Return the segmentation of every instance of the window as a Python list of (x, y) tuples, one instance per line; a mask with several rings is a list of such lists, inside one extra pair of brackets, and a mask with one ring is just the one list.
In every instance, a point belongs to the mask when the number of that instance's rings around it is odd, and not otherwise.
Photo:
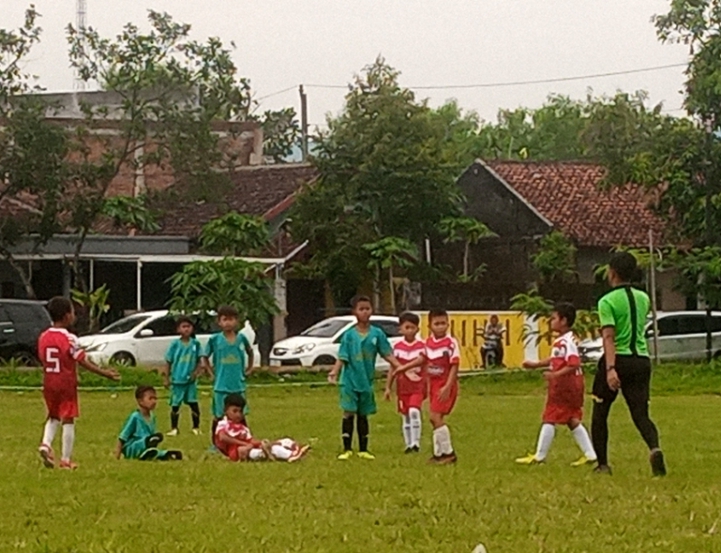
[(686, 316), (682, 316), (678, 318), (678, 335), (702, 334), (706, 334), (706, 323), (704, 315), (688, 315)]
[(134, 315), (119, 320), (100, 331), (100, 334), (105, 334), (109, 335), (116, 334), (123, 334), (130, 331), (141, 323), (149, 319), (149, 315), (144, 315)]
[(312, 326), (301, 333), (302, 336), (321, 338), (330, 338), (334, 336), (339, 332), (349, 325), (349, 321), (342, 319), (327, 319)]
[(670, 336), (678, 334), (678, 317), (665, 317), (658, 320), (659, 336), (664, 337)]
[(389, 338), (400, 337), (399, 325), (396, 321), (372, 321), (372, 324), (382, 329)]
[(166, 316), (152, 321), (143, 327), (141, 331), (146, 329), (153, 330), (153, 337), (161, 337), (174, 336), (176, 333), (176, 324), (173, 317)]

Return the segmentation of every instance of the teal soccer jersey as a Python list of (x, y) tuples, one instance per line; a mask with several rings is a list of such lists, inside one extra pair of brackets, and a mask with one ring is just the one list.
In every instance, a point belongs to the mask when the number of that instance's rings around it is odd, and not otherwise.
[(345, 332), (342, 337), (339, 352), (339, 359), (344, 363), (340, 378), (340, 387), (348, 391), (357, 392), (372, 392), (375, 375), (375, 368), (377, 356), (387, 356), (392, 354), (392, 348), (385, 333), (378, 327), (371, 325), (365, 335), (360, 334), (355, 326)]
[(180, 339), (174, 340), (170, 345), (165, 356), (165, 361), (170, 364), (170, 379), (172, 384), (188, 384), (193, 380), (192, 376), (197, 367), (202, 352), (200, 342), (195, 338), (191, 338), (186, 344)]
[(122, 453), (127, 458), (138, 458), (145, 449), (145, 440), (149, 437), (156, 433), (156, 419), (155, 414), (151, 412), (149, 421), (145, 419), (139, 410), (135, 410), (127, 419), (118, 437), (123, 443)]
[(211, 336), (207, 344), (203, 355), (211, 360), (215, 375), (214, 386), (214, 392), (243, 392), (246, 388), (245, 376), (246, 364), (246, 348), (251, 347), (245, 336), (238, 333), (234, 342), (229, 342), (222, 332)]

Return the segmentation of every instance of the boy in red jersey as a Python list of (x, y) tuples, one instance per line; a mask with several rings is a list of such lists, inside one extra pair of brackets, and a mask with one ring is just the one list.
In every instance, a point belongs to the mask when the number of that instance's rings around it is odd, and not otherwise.
[(444, 418), (452, 412), (458, 395), (458, 371), (460, 360), (460, 350), (457, 340), (448, 334), (449, 326), (449, 320), (448, 313), (444, 310), (431, 310), (428, 316), (431, 335), (426, 340), (427, 371), (430, 397), (430, 420), (433, 427), (433, 457), (428, 461), (437, 464), (447, 464), (457, 462), (457, 457), (452, 446), (450, 433)]
[(44, 371), (43, 386), (43, 393), (47, 409), (47, 418), (39, 451), (44, 464), (48, 468), (54, 468), (55, 464), (52, 444), (58, 429), (62, 424), (62, 453), (59, 468), (73, 469), (78, 467), (71, 460), (75, 435), (74, 420), (79, 414), (77, 392), (77, 364), (89, 371), (115, 381), (119, 380), (119, 374), (113, 370), (102, 369), (86, 359), (85, 352), (78, 347), (77, 337), (66, 330), (75, 322), (75, 314), (71, 301), (62, 297), (55, 297), (48, 302), (47, 309), (54, 325), (41, 334), (38, 341), (38, 355)]
[(576, 309), (570, 303), (557, 303), (551, 317), (551, 329), (558, 336), (553, 345), (551, 358), (540, 361), (525, 361), (523, 365), (527, 368), (551, 368), (543, 374), (548, 382), (548, 392), (546, 405), (543, 415), (543, 422), (539, 436), (536, 452), (515, 460), (520, 464), (536, 464), (544, 462), (555, 435), (555, 425), (560, 424), (567, 425), (583, 454), (572, 466), (582, 466), (596, 461), (596, 455), (587, 431), (581, 422), (583, 413), (584, 391), (584, 380), (577, 348), (572, 330), (576, 317)]
[(418, 316), (407, 311), (399, 316), (400, 332), (404, 338), (393, 347), (393, 355), (401, 365), (395, 371), (389, 368), (385, 392), (385, 399), (390, 400), (393, 382), (396, 381), (397, 403), (398, 412), (403, 416), (403, 432), (406, 448), (405, 453), (416, 453), (420, 451), (421, 429), (421, 408), (426, 396), (427, 387), (423, 367), (425, 363), (425, 343), (417, 338), (420, 321)]

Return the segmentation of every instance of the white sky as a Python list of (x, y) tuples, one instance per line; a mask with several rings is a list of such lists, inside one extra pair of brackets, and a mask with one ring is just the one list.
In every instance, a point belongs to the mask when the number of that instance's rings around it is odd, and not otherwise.
[[(345, 85), (354, 74), (381, 54), (402, 73), (401, 82), (405, 86), (489, 83), (532, 80), (611, 72), (682, 63), (688, 58), (684, 46), (659, 44), (650, 17), (666, 11), (670, 0), (355, 0), (268, 0), (264, 1), (134, 0), (88, 0), (88, 23), (107, 35), (116, 33), (129, 20), (146, 29), (146, 9), (170, 12), (177, 20), (192, 24), (194, 38), (218, 36), (225, 42), (236, 41), (235, 58), (242, 74), (250, 78), (257, 98), (303, 83)], [(582, 98), (590, 87), (597, 94), (646, 89), (654, 103), (663, 102), (666, 110), (675, 113), (682, 103), (679, 92), (683, 82), (683, 67), (651, 72), (560, 83), (468, 90), (418, 90), (435, 105), (456, 97), (463, 108), (476, 110), (483, 118), (494, 120), (498, 109), (541, 105), (548, 93), (555, 92)], [(44, 30), (42, 43), (33, 53), (27, 69), (40, 76), (40, 84), (52, 91), (72, 90), (73, 78), (67, 62), (64, 27), (75, 20), (75, 0), (34, 0)], [(342, 107), (344, 91), (307, 87), (310, 124), (323, 123), (327, 112), (336, 112)], [(23, 12), (31, 0), (1, 0), (0, 28), (17, 27), (22, 21)], [(261, 109), (300, 105), (296, 89), (263, 100)]]

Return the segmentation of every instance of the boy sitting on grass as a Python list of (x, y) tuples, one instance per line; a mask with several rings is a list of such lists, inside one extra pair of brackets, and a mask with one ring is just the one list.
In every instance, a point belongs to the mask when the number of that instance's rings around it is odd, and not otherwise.
[(253, 437), (246, 423), (244, 412), (246, 405), (244, 397), (240, 394), (229, 394), (224, 399), (225, 417), (217, 424), (215, 436), (215, 445), (218, 450), (232, 461), (255, 461), (274, 460), (290, 462), (294, 462), (302, 458), (310, 450), (309, 446), (300, 446), (292, 440), (287, 438), (273, 442), (266, 440), (258, 440)]
[(530, 465), (544, 462), (555, 435), (555, 425), (567, 425), (583, 454), (581, 458), (571, 464), (576, 467), (595, 462), (597, 458), (588, 433), (582, 423), (584, 396), (584, 380), (579, 356), (572, 328), (576, 318), (576, 311), (573, 305), (566, 303), (558, 303), (554, 308), (551, 318), (551, 330), (558, 336), (554, 342), (551, 357), (541, 361), (525, 361), (523, 367), (531, 369), (541, 368), (548, 369), (543, 375), (548, 382), (548, 392), (546, 406), (542, 417), (543, 422), (539, 436), (536, 452), (515, 460), (520, 464)]
[(157, 404), (157, 396), (155, 388), (151, 386), (137, 386), (135, 393), (138, 409), (128, 417), (120, 433), (114, 456), (119, 459), (123, 456), (128, 459), (151, 460), (182, 460), (182, 452), (174, 450), (161, 450), (156, 447), (164, 440), (162, 434), (156, 432), (156, 418), (153, 412)]

